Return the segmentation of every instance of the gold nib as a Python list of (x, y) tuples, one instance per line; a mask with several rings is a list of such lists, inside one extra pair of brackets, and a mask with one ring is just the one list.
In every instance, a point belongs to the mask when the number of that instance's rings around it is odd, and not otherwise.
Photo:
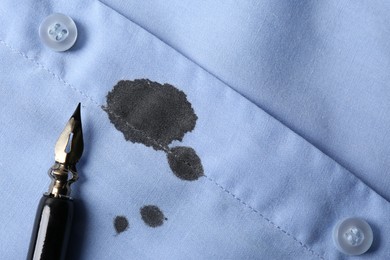
[(68, 197), (70, 194), (70, 185), (78, 179), (78, 176), (76, 168), (76, 164), (82, 156), (83, 150), (83, 139), (80, 109), (80, 102), (75, 111), (69, 120), (56, 143), (55, 148), (55, 163), (49, 171), (49, 176), (53, 179), (49, 189), (49, 195), (56, 197)]
[(83, 140), (81, 120), (80, 109), (80, 102), (75, 111), (71, 117), (68, 122), (56, 143), (55, 148), (55, 161), (62, 164), (71, 165), (75, 165), (81, 157), (83, 150)]

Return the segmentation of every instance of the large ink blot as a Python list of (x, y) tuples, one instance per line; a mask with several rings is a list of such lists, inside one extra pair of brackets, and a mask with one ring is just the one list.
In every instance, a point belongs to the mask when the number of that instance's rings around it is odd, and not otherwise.
[(157, 227), (163, 225), (165, 219), (166, 220), (168, 219), (166, 218), (165, 218), (163, 212), (156, 206), (152, 205), (149, 205), (142, 207), (140, 210), (141, 217), (142, 219), (145, 223), (146, 224), (151, 227)]
[(107, 95), (107, 106), (103, 108), (107, 113), (111, 122), (118, 130), (122, 132), (126, 140), (136, 143), (141, 143), (147, 146), (151, 146), (156, 150), (164, 151), (167, 155), (169, 165), (174, 174), (182, 180), (191, 181), (196, 180), (203, 175), (203, 168), (200, 159), (193, 148), (187, 147), (176, 147), (170, 148), (169, 145), (174, 140), (182, 141), (184, 134), (193, 130), (197, 121), (197, 117), (193, 109), (184, 92), (169, 84), (162, 84), (145, 79), (137, 79), (133, 81), (127, 80), (120, 80)]
[(129, 226), (129, 223), (126, 217), (122, 216), (116, 216), (114, 220), (114, 227), (117, 233), (118, 234), (123, 232), (127, 230)]
[(118, 130), (124, 134), (125, 139), (134, 142), (141, 143), (147, 146), (151, 146), (157, 150), (165, 150), (170, 143), (174, 140), (181, 141), (185, 133), (193, 130), (195, 126), (197, 118), (191, 105), (187, 100), (185, 94), (170, 84), (162, 84), (145, 79), (137, 79), (133, 81), (125, 80), (119, 81), (107, 95), (107, 107), (102, 108), (108, 113), (110, 120)]
[(187, 147), (173, 147), (167, 155), (170, 167), (176, 176), (183, 180), (187, 180), (191, 181), (196, 180), (203, 175), (203, 168), (200, 160), (193, 148)]

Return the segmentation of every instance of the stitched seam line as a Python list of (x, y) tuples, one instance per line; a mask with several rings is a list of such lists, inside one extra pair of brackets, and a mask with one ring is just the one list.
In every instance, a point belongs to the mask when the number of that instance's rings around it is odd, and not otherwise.
[(226, 189), (213, 179), (206, 175), (203, 176), (222, 190), (231, 196), (240, 203), (251, 210), (252, 211), (256, 213), (262, 218), (267, 221), (270, 225), (274, 227), (291, 238), (301, 246), (308, 251), (313, 255), (321, 259), (325, 259), (322, 256), (315, 252), (311, 249), (305, 244), (299, 240), (294, 236), (276, 224), (257, 210), (238, 197), (230, 191)]
[[(236, 200), (249, 209), (260, 216), (260, 217), (268, 222), (272, 226), (291, 238), (296, 242), (302, 247), (313, 255), (321, 259), (325, 259), (317, 253), (316, 253), (305, 244), (299, 240), (294, 236), (276, 224), (257, 210), (228, 190), (221, 185), (213, 179), (207, 176), (208, 175), (203, 175), (205, 178), (214, 184), (222, 190), (231, 196)], [(105, 107), (101, 105), (90, 96), (86, 94), (69, 83), (54, 72), (33, 58), (29, 57), (24, 53), (14, 48), (4, 41), (0, 39), (0, 43), (8, 49), (29, 61), (30, 61), (40, 68), (47, 72), (66, 86), (70, 88), (84, 97), (92, 103), (99, 107), (104, 109)], [(108, 111), (115, 116), (125, 121), (126, 125), (136, 131), (140, 133), (160, 146), (165, 153), (171, 153), (171, 151), (166, 147), (162, 145), (157, 141), (147, 135), (141, 130), (137, 129), (122, 118), (117, 115), (112, 111)], [(180, 159), (179, 160), (184, 162), (190, 167), (195, 170), (192, 165), (187, 162)], [(177, 155), (173, 154), (175, 157)]]
[(163, 145), (156, 140), (148, 136), (144, 131), (137, 129), (132, 125), (129, 123), (124, 119), (118, 115), (113, 111), (104, 106), (101, 106), (101, 108), (116, 118), (123, 122), (123, 123), (134, 131), (139, 133), (144, 137), (148, 139), (148, 140), (152, 142), (156, 145), (161, 148), (161, 150), (167, 153), (172, 154), (176, 157), (176, 155), (172, 153), (172, 152), (169, 148), (169, 147)]
[[(126, 16), (112, 7), (105, 3), (100, 0), (94, 0), (99, 3), (121, 16), (125, 19), (137, 26), (151, 35), (173, 50), (198, 67), (202, 69), (202, 70), (216, 79), (249, 102), (266, 113), (268, 115), (288, 129), (314, 147), (321, 153), (332, 160), (345, 169), (351, 174), (365, 185), (369, 187), (369, 185), (361, 179), (354, 174), (352, 170), (351, 170), (319, 148), (311, 141), (310, 141), (300, 133), (299, 133), (297, 129), (294, 130), (288, 123), (270, 113), (271, 112), (261, 106), (261, 104), (258, 104), (235, 88), (220, 77), (212, 72), (189, 56), (188, 56), (176, 47), (167, 42), (145, 27)], [(370, 187), (370, 189), (376, 193), (387, 202), (389, 201), (383, 198), (383, 196), (376, 191)]]

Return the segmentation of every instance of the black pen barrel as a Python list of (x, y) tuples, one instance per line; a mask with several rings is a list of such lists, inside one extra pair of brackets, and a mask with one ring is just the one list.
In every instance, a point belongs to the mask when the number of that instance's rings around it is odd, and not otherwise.
[(72, 221), (74, 208), (73, 200), (69, 198), (64, 198), (52, 197), (48, 195), (44, 195), (40, 201), (37, 211), (30, 244), (28, 253), (27, 260), (61, 260), (65, 259)]

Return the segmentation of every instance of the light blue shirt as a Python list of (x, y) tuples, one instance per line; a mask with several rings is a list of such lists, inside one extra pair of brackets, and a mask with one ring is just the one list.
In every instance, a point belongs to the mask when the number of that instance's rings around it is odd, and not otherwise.
[[(390, 176), (390, 143), (389, 32), (388, 28), (390, 5), (387, 1), (358, 2), (354, 1), (245, 1), (118, 1), (19, 1), (3, 0), (0, 4), (0, 97), (2, 126), (0, 130), (1, 210), (0, 259), (25, 259), (38, 202), (49, 183), (47, 171), (54, 161), (54, 144), (77, 103), (81, 101), (85, 149), (79, 167), (80, 180), (74, 184), (72, 194), (76, 203), (76, 211), (69, 249), (68, 259), (390, 259)], [(145, 126), (153, 122), (147, 112), (143, 118), (139, 111), (156, 111), (156, 104), (144, 97), (133, 112), (123, 113), (123, 103), (110, 112), (109, 95), (121, 81), (131, 83), (137, 79), (148, 79), (162, 91), (164, 83), (170, 84), (166, 88), (180, 96), (181, 103), (169, 113), (185, 111), (179, 121), (189, 120), (177, 136), (165, 139)], [(333, 229), (338, 221), (350, 217), (364, 218), (373, 229), (374, 241), (370, 251), (360, 256), (352, 257), (339, 252), (332, 239)], [(41, 42), (38, 32), (39, 24), (51, 13), (63, 13), (73, 18), (78, 28), (77, 43), (67, 52), (54, 52)], [(202, 172), (202, 177), (189, 181), (179, 177), (180, 170), (168, 160), (175, 147), (190, 147), (200, 161), (185, 159), (190, 168)], [(164, 215), (161, 223), (153, 227), (147, 224), (141, 210), (146, 205), (156, 205)], [(113, 222), (120, 215), (129, 220), (127, 229), (117, 233)], [(115, 125), (111, 120), (116, 117), (123, 121)], [(134, 113), (140, 120), (129, 121)], [(163, 129), (170, 129), (171, 125), (158, 125)], [(126, 135), (125, 127), (133, 129)]]

